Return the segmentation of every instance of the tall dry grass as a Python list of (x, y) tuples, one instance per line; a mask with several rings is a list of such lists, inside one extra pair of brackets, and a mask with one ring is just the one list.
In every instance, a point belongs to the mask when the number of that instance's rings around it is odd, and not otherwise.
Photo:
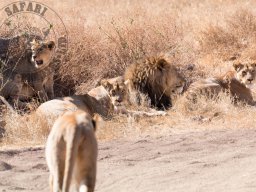
[[(90, 0), (86, 1), (78, 0), (53, 1), (46, 0), (42, 2), (55, 10), (60, 16), (65, 24), (69, 34), (69, 49), (57, 72), (55, 84), (56, 88), (56, 95), (61, 96), (75, 93), (83, 93), (92, 88), (99, 79), (106, 77), (112, 77), (123, 74), (126, 67), (136, 60), (162, 52), (167, 52), (175, 57), (175, 63), (181, 67), (189, 83), (204, 77), (219, 75), (230, 69), (233, 59), (247, 56), (254, 57), (256, 41), (256, 2), (252, 0), (229, 0), (225, 1), (219, 0), (192, 1), (184, 0), (137, 1), (133, 0), (124, 1), (108, 0)], [(189, 124), (193, 127), (199, 128), (206, 127), (236, 127), (240, 128), (255, 127), (254, 117), (255, 111), (253, 107), (236, 106), (232, 105), (228, 98), (223, 96), (218, 102), (201, 98), (197, 106), (191, 106), (195, 109), (191, 111), (185, 110), (181, 99), (177, 99), (176, 106), (168, 112), (170, 116), (150, 118), (152, 119), (118, 117), (107, 123), (106, 128), (98, 132), (99, 139), (107, 139), (118, 138), (131, 135), (150, 134), (164, 134), (174, 127), (179, 128), (185, 127)], [(19, 143), (21, 137), (23, 142), (42, 142), (46, 135), (44, 124), (38, 124), (32, 119), (30, 123), (24, 123), (21, 117), (7, 115), (7, 123), (5, 127), (4, 143)], [(195, 66), (193, 70), (188, 70), (189, 66)], [(15, 136), (18, 131), (20, 137)], [(5, 2), (0, 2), (1, 7)], [(249, 115), (250, 120), (246, 120)]]

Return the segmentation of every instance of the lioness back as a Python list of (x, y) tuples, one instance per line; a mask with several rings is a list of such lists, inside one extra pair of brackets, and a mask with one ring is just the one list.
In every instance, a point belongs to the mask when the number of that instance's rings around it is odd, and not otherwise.
[(96, 120), (92, 119), (90, 115), (83, 111), (79, 110), (75, 112), (67, 112), (62, 116), (57, 119), (52, 128), (46, 143), (46, 158), (47, 162), (50, 172), (50, 187), (52, 191), (76, 191), (79, 189), (83, 188), (83, 189), (87, 188), (88, 192), (92, 192), (94, 191), (96, 176), (97, 146), (95, 134), (96, 127), (98, 122)]

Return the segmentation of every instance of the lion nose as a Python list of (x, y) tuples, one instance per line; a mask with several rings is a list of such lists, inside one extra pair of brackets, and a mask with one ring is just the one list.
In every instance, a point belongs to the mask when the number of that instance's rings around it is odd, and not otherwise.
[(120, 103), (122, 101), (121, 97), (117, 97), (119, 98), (116, 98), (116, 101)]
[(253, 80), (251, 77), (250, 79), (247, 80), (251, 83)]

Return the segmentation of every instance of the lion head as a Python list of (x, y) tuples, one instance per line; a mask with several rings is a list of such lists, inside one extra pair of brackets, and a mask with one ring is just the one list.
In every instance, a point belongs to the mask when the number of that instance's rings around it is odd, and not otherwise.
[(165, 109), (171, 106), (171, 97), (175, 94), (181, 94), (185, 85), (185, 80), (183, 76), (179, 73), (178, 68), (174, 65), (164, 56), (159, 56), (155, 57), (148, 58), (141, 62), (134, 63), (127, 68), (125, 74), (125, 80), (129, 80), (129, 91), (136, 90), (144, 94), (149, 97), (151, 101), (151, 105), (160, 109)]
[(123, 105), (124, 100), (125, 102), (126, 94), (126, 86), (123, 77), (118, 77), (109, 79), (105, 79), (101, 80), (100, 84), (105, 88), (108, 93), (112, 103), (114, 107), (117, 107)]
[(55, 43), (52, 41), (48, 41), (46, 42), (34, 40), (31, 43), (32, 57), (32, 61), (35, 65), (36, 68), (40, 68), (49, 64), (49, 63), (52, 58), (54, 51)]
[(234, 62), (233, 66), (236, 72), (236, 79), (247, 87), (250, 87), (254, 82), (256, 74), (256, 62), (250, 59), (248, 59), (242, 62), (239, 60), (235, 62)]

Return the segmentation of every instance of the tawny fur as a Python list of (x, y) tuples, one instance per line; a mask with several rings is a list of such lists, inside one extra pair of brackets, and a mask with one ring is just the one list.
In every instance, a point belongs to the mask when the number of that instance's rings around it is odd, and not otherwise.
[(185, 80), (183, 76), (179, 73), (177, 67), (173, 64), (168, 59), (165, 55), (159, 55), (161, 56), (146, 58), (147, 59), (132, 64), (126, 69), (125, 74), (125, 80), (129, 82), (128, 87), (129, 95), (132, 97), (136, 96), (136, 103), (140, 105), (140, 98), (139, 93), (145, 94), (149, 98), (151, 102), (151, 106), (156, 107), (159, 109), (164, 109), (168, 108), (172, 106), (171, 98), (174, 94), (182, 92), (183, 88), (185, 84)]
[[(117, 108), (124, 105), (126, 101), (127, 90), (126, 87), (124, 80), (125, 79), (121, 76), (118, 76), (118, 77), (107, 79), (102, 79), (99, 86), (89, 91), (88, 94), (94, 97), (95, 98), (107, 108), (114, 112), (115, 108)], [(110, 103), (109, 101), (110, 99)]]
[(126, 90), (123, 80), (122, 81), (119, 76), (118, 78), (106, 79), (102, 80), (101, 85), (91, 90), (88, 94), (80, 95), (75, 95), (67, 97), (59, 98), (54, 99), (46, 102), (40, 105), (36, 111), (36, 114), (41, 117), (46, 119), (51, 126), (51, 122), (67, 111), (75, 111), (79, 109), (85, 111), (91, 115), (98, 114), (107, 119), (111, 117), (115, 111), (116, 107), (121, 107), (125, 98)]
[[(29, 101), (33, 97), (39, 97), (40, 100), (43, 101), (54, 98), (53, 84), (53, 80), (54, 70), (52, 64), (50, 64), (54, 51), (54, 47), (55, 45), (53, 41), (42, 42), (34, 40), (31, 44), (31, 49), (25, 48), (27, 47), (22, 47), (23, 53), (15, 54), (18, 56), (11, 58), (5, 58), (6, 62), (4, 62), (3, 73), (3, 83), (4, 85), (9, 82), (15, 83), (15, 76), (20, 75), (21, 77), (21, 83), (16, 85), (19, 87), (19, 91), (17, 94), (18, 98), (17, 98), (15, 103)], [(13, 41), (19, 46), (26, 46), (26, 39), (22, 36), (18, 36), (8, 40), (0, 39), (0, 45), (5, 48)], [(12, 95), (12, 91), (9, 91), (10, 95), (6, 95), (3, 97), (9, 97)], [(40, 67), (37, 63), (36, 60), (40, 60)], [(7, 86), (5, 89), (9, 89)], [(2, 53), (4, 56), (5, 52)], [(16, 52), (19, 53), (19, 51)]]
[(95, 135), (95, 131), (97, 123), (96, 121), (92, 119), (90, 115), (81, 110), (74, 112), (67, 112), (62, 116), (57, 119), (52, 128), (46, 143), (46, 158), (47, 162), (50, 172), (50, 188), (52, 192), (57, 192), (61, 191), (63, 192), (76, 191), (85, 192), (85, 188), (87, 188), (87, 192), (92, 192), (94, 191), (96, 176), (96, 165), (98, 149), (97, 148), (97, 143)]
[(243, 102), (250, 105), (255, 105), (251, 91), (250, 86), (252, 86), (255, 80), (256, 74), (256, 62), (252, 60), (248, 59), (242, 62), (238, 61), (234, 62), (233, 69), (228, 72), (222, 76), (214, 78), (210, 78), (197, 81), (191, 84), (186, 94), (186, 98), (195, 102), (199, 95), (204, 95), (208, 97), (217, 97), (220, 92), (224, 92), (229, 93), (235, 103), (239, 102)]

